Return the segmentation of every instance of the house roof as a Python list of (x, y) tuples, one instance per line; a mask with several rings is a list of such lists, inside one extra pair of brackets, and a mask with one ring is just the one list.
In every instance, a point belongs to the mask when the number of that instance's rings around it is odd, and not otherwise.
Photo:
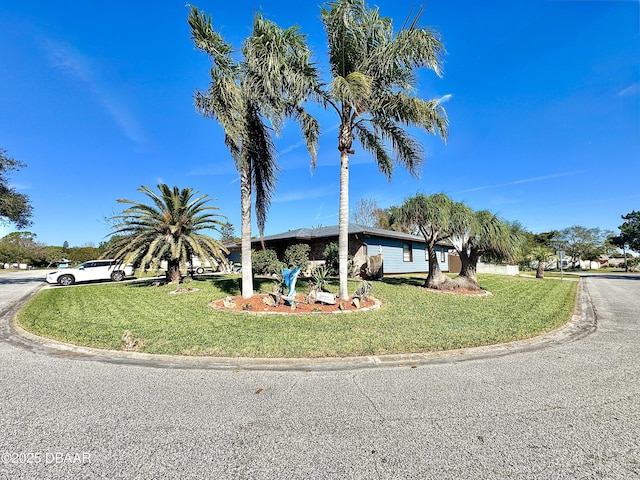
[[(301, 228), (263, 237), (264, 242), (282, 240), (295, 240), (308, 241), (314, 239), (336, 237), (339, 235), (339, 225), (332, 225), (332, 226), (308, 228)], [(360, 234), (391, 238), (410, 241), (424, 243), (424, 238), (421, 236), (395, 231), (365, 226), (353, 223), (349, 223), (349, 235)], [(251, 243), (260, 243), (260, 238), (254, 238)], [(438, 242), (439, 245), (451, 245), (447, 242)]]
[[(339, 235), (339, 225), (332, 225), (332, 226), (309, 228), (301, 228), (273, 235), (265, 236), (263, 241), (284, 240), (296, 239), (305, 240), (309, 240), (318, 238), (335, 237)], [(395, 238), (416, 241), (424, 241), (423, 237), (405, 233), (360, 225), (353, 223), (349, 223), (349, 233), (350, 235), (359, 233), (385, 237)], [(259, 242), (259, 239), (255, 239), (254, 242)]]
[[(283, 240), (292, 240), (309, 241), (314, 239), (338, 237), (339, 233), (339, 225), (332, 225), (332, 226), (308, 228), (300, 228), (276, 234), (263, 237), (264, 242)], [(349, 223), (349, 235), (358, 234), (390, 238), (415, 242), (424, 243), (425, 239), (421, 236), (395, 231), (365, 226), (353, 223)], [(230, 249), (235, 249), (240, 247), (240, 242), (229, 242), (224, 245)], [(260, 244), (260, 238), (252, 238), (252, 244)], [(450, 243), (446, 241), (441, 241), (437, 245), (445, 245), (451, 247)]]

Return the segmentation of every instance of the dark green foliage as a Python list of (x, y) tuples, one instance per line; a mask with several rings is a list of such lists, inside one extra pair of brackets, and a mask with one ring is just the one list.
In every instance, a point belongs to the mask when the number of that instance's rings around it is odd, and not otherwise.
[(9, 183), (8, 172), (22, 168), (25, 164), (9, 157), (5, 149), (0, 148), (0, 222), (6, 222), (13, 223), (19, 229), (25, 228), (31, 224), (30, 218), (32, 214), (32, 208), (28, 196), (24, 194), (17, 193), (15, 189), (9, 187)]
[(302, 272), (306, 271), (308, 267), (310, 248), (309, 244), (296, 244), (290, 246), (285, 250), (283, 258), (284, 263), (290, 268), (300, 267)]
[(102, 252), (99, 248), (88, 246), (83, 247), (74, 247), (67, 250), (65, 254), (69, 260), (75, 263), (81, 263), (87, 261), (96, 259), (101, 257)]
[(622, 218), (625, 222), (619, 226), (623, 242), (627, 244), (632, 251), (640, 252), (640, 211), (634, 211), (622, 216)]
[(10, 264), (19, 263), (35, 266), (40, 266), (45, 264), (46, 254), (46, 250), (44, 246), (36, 242), (36, 235), (30, 232), (13, 232), (0, 239), (0, 263), (6, 263)]
[(339, 248), (337, 243), (332, 242), (324, 249), (323, 256), (325, 260), (325, 265), (327, 269), (329, 275), (337, 275), (339, 267)]
[(284, 263), (279, 260), (275, 251), (270, 249), (264, 249), (266, 250), (252, 251), (252, 268), (254, 273), (260, 275), (265, 275), (280, 274), (285, 266)]

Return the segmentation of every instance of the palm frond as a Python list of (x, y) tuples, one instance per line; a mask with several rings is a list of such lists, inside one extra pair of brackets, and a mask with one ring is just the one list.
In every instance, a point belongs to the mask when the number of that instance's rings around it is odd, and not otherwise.
[(208, 195), (201, 195), (189, 188), (180, 189), (176, 186), (171, 188), (165, 184), (158, 184), (159, 194), (144, 185), (138, 190), (151, 200), (152, 205), (120, 198), (119, 202), (131, 205), (121, 213), (114, 216), (114, 226), (111, 235), (116, 238), (107, 249), (106, 255), (125, 262), (132, 262), (146, 266), (160, 259), (186, 261), (198, 252), (216, 255), (218, 259), (227, 249), (218, 241), (199, 232), (206, 230), (215, 230), (226, 221), (226, 217), (216, 213), (217, 207), (208, 204)]

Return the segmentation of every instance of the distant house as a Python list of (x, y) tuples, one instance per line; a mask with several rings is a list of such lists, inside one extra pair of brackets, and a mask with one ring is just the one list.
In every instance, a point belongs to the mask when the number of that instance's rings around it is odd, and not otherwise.
[[(349, 255), (353, 256), (357, 265), (365, 265), (370, 256), (382, 255), (383, 269), (384, 274), (417, 273), (428, 271), (428, 258), (424, 237), (414, 235), (355, 224), (349, 224)], [(287, 247), (304, 242), (310, 246), (310, 261), (315, 264), (324, 262), (323, 252), (330, 243), (338, 243), (338, 225), (325, 227), (311, 228), (302, 228), (264, 237), (263, 240), (265, 248), (274, 250), (281, 259)], [(448, 254), (451, 247), (445, 244), (438, 244), (437, 248), (439, 265), (442, 271), (449, 271)], [(240, 244), (227, 245), (230, 251), (229, 259), (235, 263), (240, 262)], [(252, 246), (254, 250), (262, 249), (260, 239), (252, 239)]]

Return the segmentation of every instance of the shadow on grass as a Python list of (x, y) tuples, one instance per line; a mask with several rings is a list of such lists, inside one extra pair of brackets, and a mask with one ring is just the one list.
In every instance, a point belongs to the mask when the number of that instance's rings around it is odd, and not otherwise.
[(420, 287), (424, 286), (425, 279), (420, 277), (401, 277), (385, 277), (378, 281), (390, 285), (397, 285), (395, 286), (403, 285), (418, 286)]
[(160, 279), (161, 278), (155, 278), (144, 278), (136, 279), (132, 281), (127, 283), (127, 288), (137, 288), (153, 286), (157, 286), (158, 282), (164, 285), (164, 277)]

